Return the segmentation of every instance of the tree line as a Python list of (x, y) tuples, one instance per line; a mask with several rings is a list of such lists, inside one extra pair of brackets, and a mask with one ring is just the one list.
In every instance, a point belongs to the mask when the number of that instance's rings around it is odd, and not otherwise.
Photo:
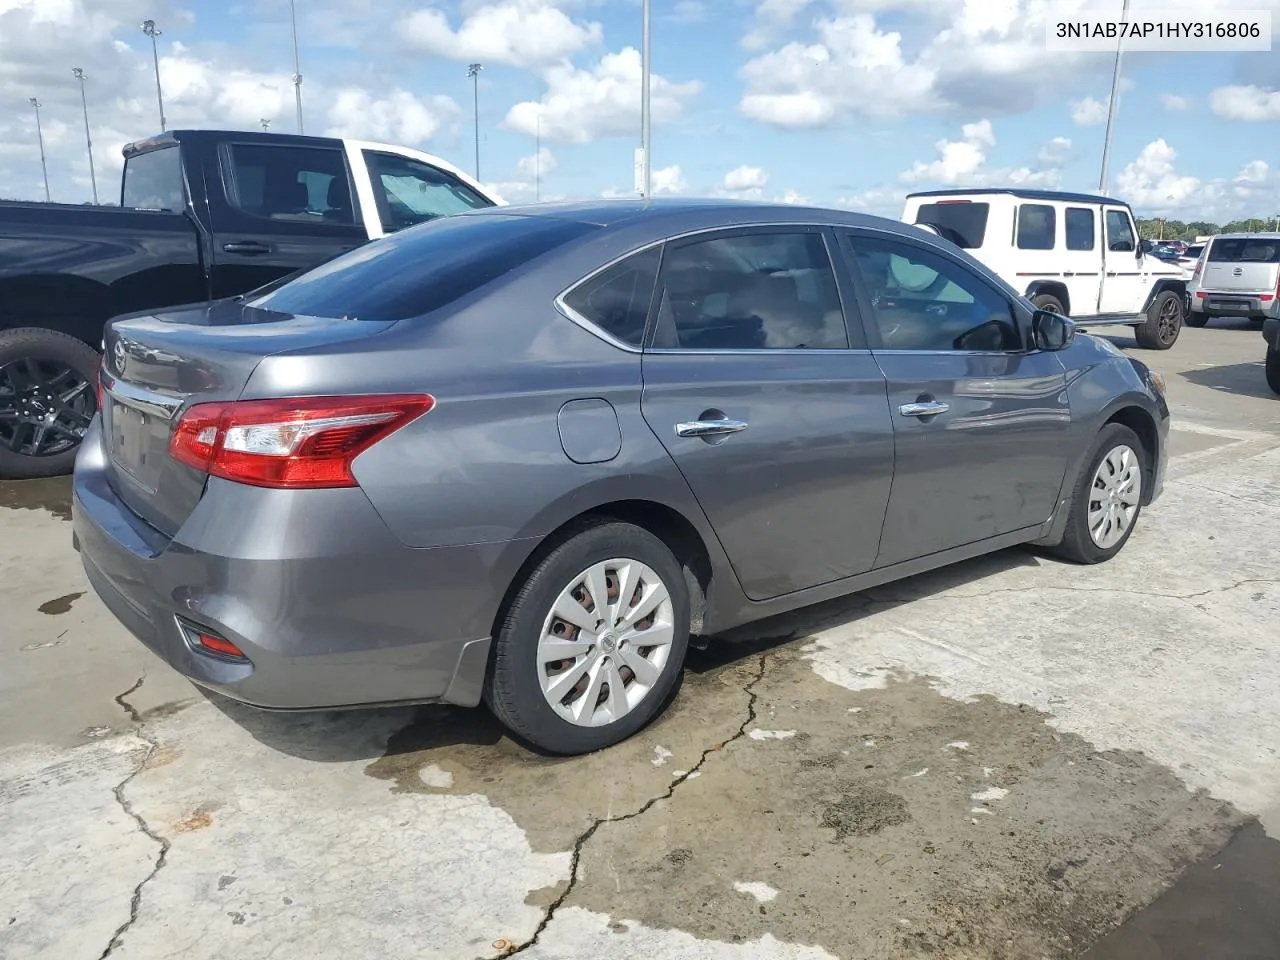
[(1194, 241), (1196, 237), (1230, 233), (1254, 233), (1280, 230), (1280, 215), (1268, 218), (1254, 218), (1235, 220), (1223, 225), (1205, 221), (1183, 222), (1179, 220), (1158, 218), (1136, 218), (1140, 235), (1144, 239)]

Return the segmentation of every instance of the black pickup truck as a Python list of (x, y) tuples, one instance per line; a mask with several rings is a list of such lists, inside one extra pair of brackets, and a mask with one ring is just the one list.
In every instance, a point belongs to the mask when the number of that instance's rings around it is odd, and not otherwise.
[(391, 232), (439, 216), (503, 202), (471, 178), (441, 159), (407, 148), (353, 140), (227, 131), (174, 131), (126, 146), (119, 207), (0, 202), (0, 479), (34, 478), (67, 472), (96, 409), (96, 379), (103, 326), (110, 317), (239, 295)]

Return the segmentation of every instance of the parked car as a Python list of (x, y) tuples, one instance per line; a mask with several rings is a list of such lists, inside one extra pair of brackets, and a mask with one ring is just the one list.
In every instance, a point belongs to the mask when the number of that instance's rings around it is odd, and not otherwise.
[(74, 536), (89, 580), (110, 609), (146, 645), (194, 681), (255, 705), (288, 709), (431, 700), (471, 706), (484, 699), (510, 730), (546, 751), (571, 754), (602, 748), (635, 732), (665, 707), (679, 677), (689, 639), (1012, 545), (1036, 542), (1084, 564), (1113, 558), (1163, 485), (1169, 413), (1158, 376), (1105, 341), (1078, 335), (1065, 315), (1035, 310), (1014, 289), (954, 245), (890, 220), (837, 211), (721, 201), (613, 201), (470, 212), (414, 228), (338, 258), (260, 295), (109, 323), (102, 381), (104, 404), (78, 455), (73, 487)]
[(1204, 244), (1188, 245), (1179, 256), (1178, 261), (1178, 265), (1185, 271), (1189, 272), (1193, 270), (1197, 261), (1199, 260), (1204, 248)]
[(237, 295), (323, 261), (372, 239), (432, 217), (503, 202), (446, 161), (408, 148), (352, 140), (222, 131), (176, 131), (126, 146), (119, 207), (0, 202), (0, 480), (67, 473), (95, 408), (94, 384), (104, 321), (111, 316)]
[[(1152, 244), (1148, 251), (1157, 258), (1167, 263), (1178, 264), (1181, 255), (1178, 250), (1171, 246), (1163, 244)], [(1146, 245), (1151, 241), (1142, 241), (1146, 251)]]
[(1265, 373), (1268, 385), (1273, 392), (1280, 396), (1280, 320), (1272, 318), (1264, 321), (1263, 330), (1264, 338), (1267, 345), (1265, 355)]
[(1192, 327), (1204, 327), (1210, 318), (1227, 316), (1245, 318), (1259, 324), (1268, 318), (1280, 318), (1280, 233), (1232, 234), (1215, 237), (1208, 242), (1206, 251), (1194, 268), (1188, 291), (1190, 306), (1187, 322)]
[(1178, 268), (1147, 254), (1139, 239), (1131, 209), (1125, 202), (1104, 196), (1035, 190), (962, 189), (921, 192), (907, 196), (903, 221), (937, 228), (945, 237), (972, 254), (1040, 308), (1068, 314), (1082, 327), (1131, 326), (1140, 347), (1166, 350), (1176, 342), (1183, 322), (1186, 274)]

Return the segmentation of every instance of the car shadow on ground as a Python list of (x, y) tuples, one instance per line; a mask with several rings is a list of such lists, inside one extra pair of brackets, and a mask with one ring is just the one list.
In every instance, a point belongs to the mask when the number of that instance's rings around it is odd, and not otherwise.
[[(209, 691), (200, 691), (208, 702), (264, 746), (301, 759), (325, 763), (364, 761), (403, 752), (470, 745), (486, 749), (511, 736), (483, 705), (473, 709), (443, 705), (403, 706), (315, 712), (273, 712), (251, 707)], [(959, 586), (970, 585), (1018, 567), (1057, 565), (1028, 548), (1013, 548), (752, 623), (714, 637), (698, 639), (690, 648), (684, 674), (703, 676), (728, 669), (749, 658), (790, 644), (800, 643), (819, 630), (852, 623), (888, 604), (910, 603)], [(680, 722), (678, 704), (657, 722)], [(530, 756), (541, 754), (533, 746), (521, 745)], [(670, 699), (674, 701), (682, 684), (678, 684)]]
[(1186, 371), (1181, 375), (1189, 382), (1223, 392), (1265, 399), (1275, 397), (1266, 382), (1265, 366), (1263, 359), (1256, 361), (1198, 368)]

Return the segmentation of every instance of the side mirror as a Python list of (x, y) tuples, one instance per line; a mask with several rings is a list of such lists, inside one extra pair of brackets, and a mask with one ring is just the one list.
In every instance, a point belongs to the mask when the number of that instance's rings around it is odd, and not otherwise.
[(1154, 243), (1148, 239), (1144, 239), (1140, 241), (1140, 251), (1143, 253), (1149, 253), (1154, 247)]
[(1036, 310), (1032, 317), (1032, 340), (1036, 349), (1053, 352), (1065, 349), (1074, 339), (1076, 328), (1074, 322), (1064, 315), (1052, 311)]

